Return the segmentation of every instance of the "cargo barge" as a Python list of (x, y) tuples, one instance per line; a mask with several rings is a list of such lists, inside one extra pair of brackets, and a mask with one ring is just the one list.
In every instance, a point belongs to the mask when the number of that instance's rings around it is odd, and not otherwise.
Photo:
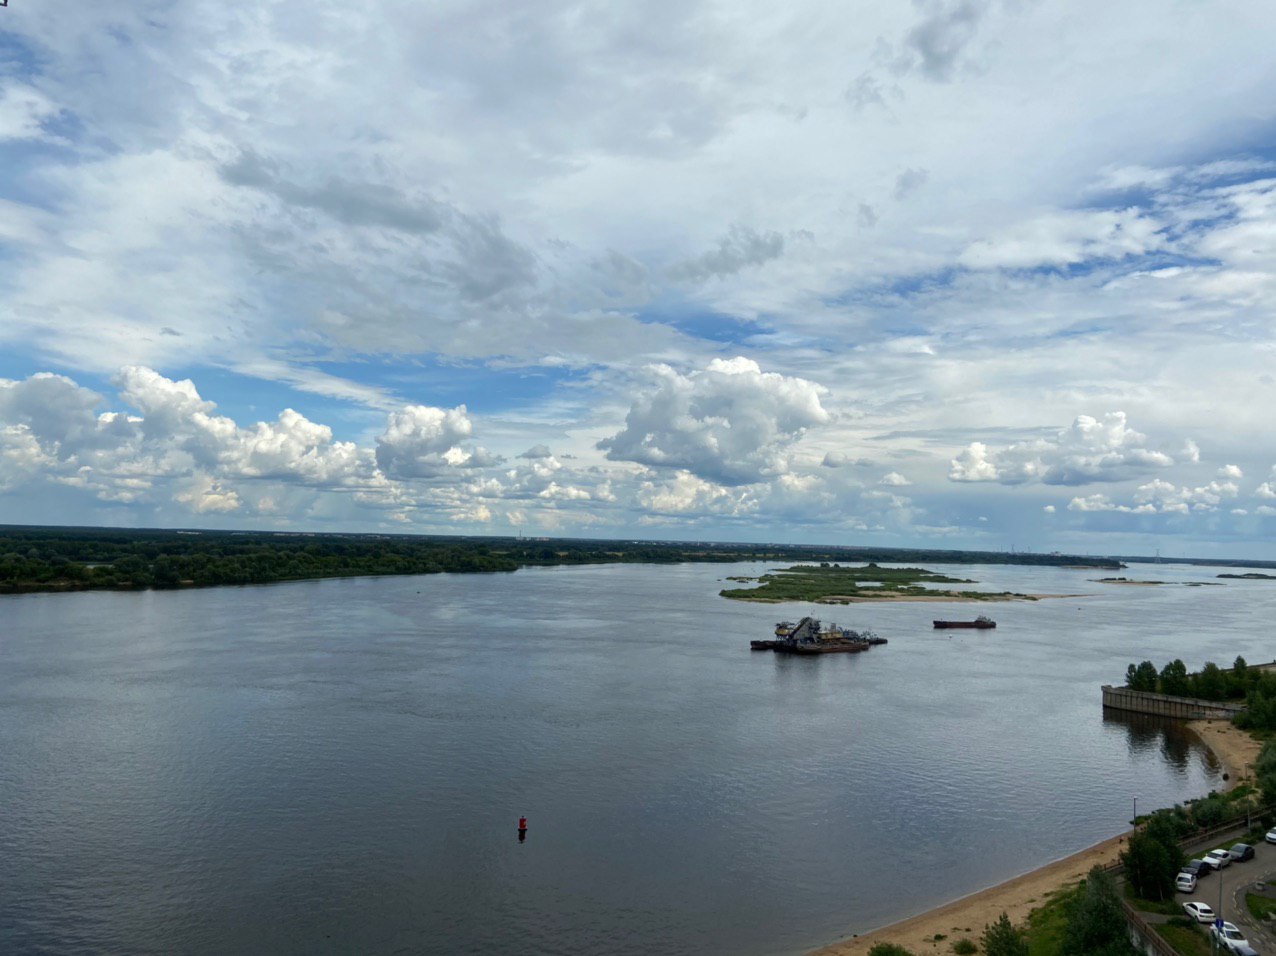
[(936, 620), (932, 622), (935, 629), (944, 628), (989, 629), (997, 627), (996, 622), (985, 616), (981, 616), (972, 621), (956, 621)]

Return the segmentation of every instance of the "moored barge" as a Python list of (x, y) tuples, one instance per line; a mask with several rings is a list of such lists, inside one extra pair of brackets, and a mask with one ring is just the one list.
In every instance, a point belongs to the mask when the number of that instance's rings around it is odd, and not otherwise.
[(981, 616), (972, 621), (956, 621), (936, 620), (932, 622), (935, 629), (944, 628), (948, 629), (955, 628), (978, 629), (987, 629), (996, 628), (996, 622), (985, 616)]

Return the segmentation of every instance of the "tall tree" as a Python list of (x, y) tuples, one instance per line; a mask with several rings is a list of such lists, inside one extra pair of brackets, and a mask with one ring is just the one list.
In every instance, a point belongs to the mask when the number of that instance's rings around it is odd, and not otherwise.
[(1088, 873), (1083, 893), (1072, 909), (1065, 930), (1063, 945), (1060, 950), (1060, 956), (1138, 956), (1130, 941), (1125, 915), (1112, 877), (1097, 866)]
[(1131, 664), (1127, 667), (1126, 686), (1131, 690), (1154, 692), (1157, 688), (1157, 679), (1158, 675), (1155, 666), (1149, 661), (1144, 661), (1137, 665)]
[(1190, 683), (1186, 666), (1181, 659), (1175, 659), (1165, 665), (1160, 674), (1160, 689), (1163, 694), (1178, 696), (1188, 696), (1190, 691)]
[(1154, 836), (1140, 829), (1130, 836), (1127, 849), (1121, 855), (1128, 880), (1140, 897), (1151, 900), (1163, 900), (1172, 898), (1175, 890), (1174, 882), (1182, 859), (1181, 851), (1176, 853)]

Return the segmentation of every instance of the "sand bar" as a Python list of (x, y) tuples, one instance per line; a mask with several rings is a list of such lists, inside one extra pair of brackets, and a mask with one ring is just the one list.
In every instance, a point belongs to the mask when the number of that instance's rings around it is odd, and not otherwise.
[[(895, 943), (920, 956), (932, 953), (951, 953), (952, 943), (964, 937), (977, 941), (984, 928), (1004, 912), (1018, 925), (1053, 892), (1078, 881), (1094, 866), (1115, 862), (1124, 845), (1126, 834), (1120, 834), (1079, 852), (1008, 881), (902, 921), (859, 936), (843, 940), (816, 951), (812, 956), (848, 956), (867, 953), (872, 946), (884, 942)], [(1224, 719), (1187, 722), (1219, 761), (1228, 777), (1227, 785), (1229, 789), (1251, 774), (1262, 744)]]
[(967, 603), (985, 603), (1027, 601), (1062, 598), (1080, 598), (1092, 596), (1084, 594), (1006, 594), (991, 592), (975, 592), (985, 596), (971, 597), (952, 594), (903, 594), (891, 591), (877, 593), (862, 592), (855, 595), (831, 595), (810, 599), (732, 596), (728, 599), (752, 603), (781, 604), (807, 603), (814, 604), (887, 603), (902, 602)]

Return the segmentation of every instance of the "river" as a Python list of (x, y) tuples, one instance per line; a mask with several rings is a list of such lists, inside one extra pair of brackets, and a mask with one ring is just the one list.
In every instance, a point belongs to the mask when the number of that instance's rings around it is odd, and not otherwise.
[[(1165, 722), (1103, 718), (1098, 685), (1121, 682), (1129, 661), (1267, 661), (1276, 582), (1240, 581), (1204, 588), (1221, 569), (1142, 565), (1120, 573), (1169, 582), (1152, 588), (1097, 584), (1095, 571), (1001, 566), (959, 567), (985, 589), (1087, 596), (1005, 604), (895, 603), (819, 609), (826, 621), (874, 629), (890, 643), (861, 654), (801, 659), (748, 651), (748, 642), (812, 606), (733, 603), (717, 596), (726, 576), (760, 572), (766, 565), (615, 566), (532, 569), (510, 574), (343, 579), (270, 586), (163, 592), (38, 595), (0, 598), (0, 951), (28, 953), (296, 953), (797, 954), (996, 883), (1124, 830), (1136, 798), (1142, 811), (1205, 793), (1220, 784), (1218, 767), (1192, 736)], [(996, 631), (935, 632), (932, 617), (971, 617), (983, 610), (998, 619)], [(519, 815), (530, 818), (525, 843), (515, 833)]]

